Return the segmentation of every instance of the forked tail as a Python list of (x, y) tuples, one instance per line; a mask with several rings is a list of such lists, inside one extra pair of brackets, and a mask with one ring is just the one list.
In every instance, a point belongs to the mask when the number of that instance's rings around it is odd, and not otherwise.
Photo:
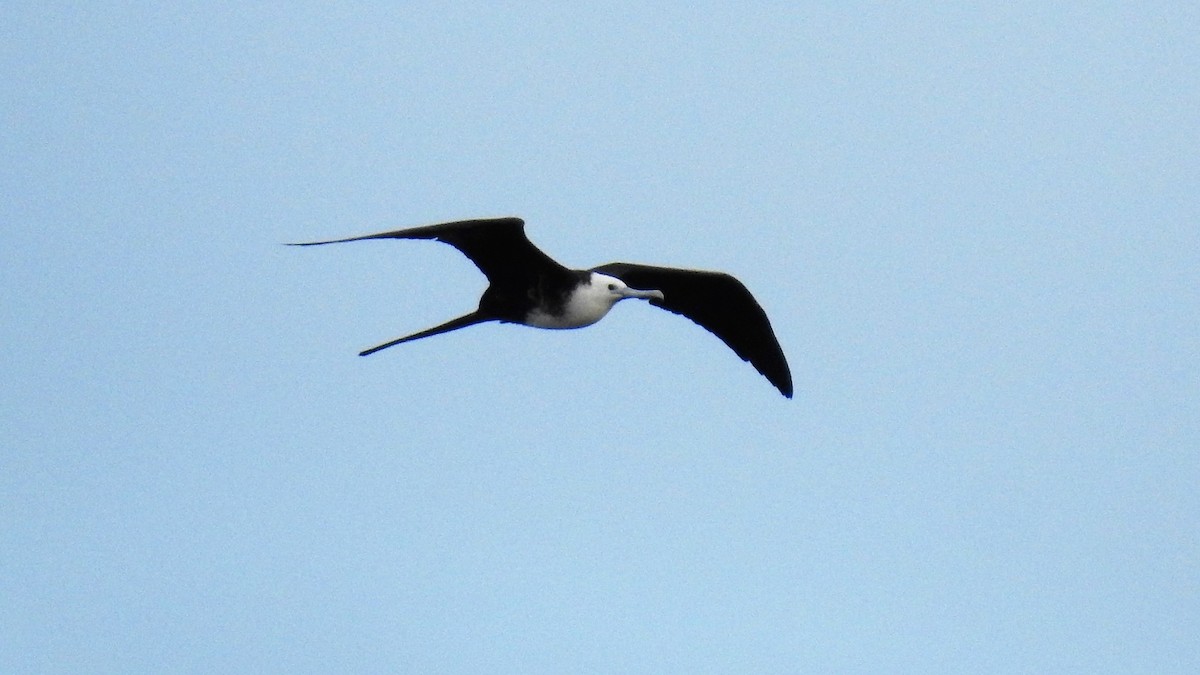
[(476, 324), (495, 320), (476, 311), (451, 320), (438, 326), (387, 342), (360, 352), (359, 356), (366, 356), (389, 347), (423, 338), (448, 332)]

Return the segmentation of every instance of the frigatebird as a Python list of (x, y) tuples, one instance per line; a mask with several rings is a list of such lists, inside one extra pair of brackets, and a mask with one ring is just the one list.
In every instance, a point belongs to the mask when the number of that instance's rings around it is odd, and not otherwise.
[(297, 247), (376, 239), (432, 239), (451, 245), (472, 261), (489, 281), (475, 311), (431, 328), (360, 351), (362, 357), (395, 345), (493, 320), (550, 329), (576, 328), (590, 325), (602, 319), (618, 301), (629, 298), (646, 299), (653, 305), (686, 317), (718, 337), (789, 399), (794, 393), (788, 364), (764, 310), (740, 281), (727, 273), (615, 262), (584, 270), (571, 270), (549, 257), (529, 241), (524, 232), (524, 220), (512, 217), (455, 221), (339, 239), (289, 244)]

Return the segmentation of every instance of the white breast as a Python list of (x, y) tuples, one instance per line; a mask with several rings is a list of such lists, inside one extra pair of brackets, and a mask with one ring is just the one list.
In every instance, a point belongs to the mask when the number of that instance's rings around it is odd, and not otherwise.
[(578, 286), (565, 304), (562, 315), (554, 315), (537, 308), (529, 312), (524, 321), (525, 325), (550, 329), (565, 329), (582, 327), (594, 324), (604, 317), (621, 297), (608, 289), (607, 282), (610, 278), (606, 276), (593, 273), (589, 283)]

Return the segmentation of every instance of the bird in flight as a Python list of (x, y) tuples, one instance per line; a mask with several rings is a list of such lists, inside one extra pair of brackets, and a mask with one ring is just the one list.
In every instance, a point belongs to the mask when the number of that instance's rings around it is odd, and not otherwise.
[(583, 270), (570, 269), (553, 260), (527, 239), (522, 218), (507, 217), (456, 221), (339, 239), (288, 244), (294, 246), (310, 246), (376, 239), (433, 239), (453, 246), (473, 262), (489, 281), (476, 310), (437, 326), (366, 349), (359, 354), (364, 357), (388, 347), (490, 321), (553, 329), (579, 328), (598, 322), (621, 299), (636, 298), (689, 319), (718, 337), (742, 359), (747, 361), (788, 399), (794, 394), (789, 366), (764, 310), (740, 281), (726, 273), (615, 262)]

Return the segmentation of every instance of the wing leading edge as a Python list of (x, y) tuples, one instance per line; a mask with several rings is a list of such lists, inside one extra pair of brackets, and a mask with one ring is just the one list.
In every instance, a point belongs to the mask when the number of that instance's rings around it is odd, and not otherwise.
[(308, 246), (376, 239), (428, 239), (440, 241), (456, 248), (475, 264), (492, 283), (501, 282), (527, 274), (529, 270), (546, 270), (558, 273), (566, 272), (565, 268), (532, 244), (524, 233), (524, 220), (514, 217), (454, 221), (339, 239), (291, 244), (298, 246)]

